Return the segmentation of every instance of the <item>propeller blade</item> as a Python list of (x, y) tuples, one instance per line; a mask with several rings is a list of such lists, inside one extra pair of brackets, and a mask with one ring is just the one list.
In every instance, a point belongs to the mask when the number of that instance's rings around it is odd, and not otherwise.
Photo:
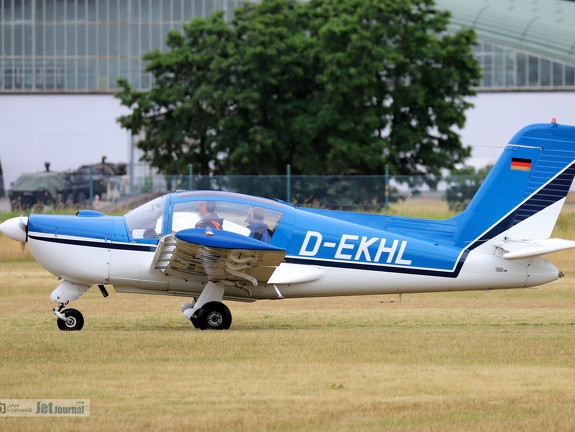
[(28, 218), (23, 216), (24, 215), (20, 215), (19, 220), (19, 227), (27, 233), (28, 223)]

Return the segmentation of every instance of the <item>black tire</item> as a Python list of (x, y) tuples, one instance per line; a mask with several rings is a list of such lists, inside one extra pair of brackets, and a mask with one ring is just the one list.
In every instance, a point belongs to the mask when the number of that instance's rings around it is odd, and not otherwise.
[(190, 320), (195, 328), (198, 329), (199, 327), (199, 325), (198, 318), (193, 316), (190, 319)]
[(196, 315), (197, 317), (198, 328), (202, 330), (226, 330), (230, 328), (232, 321), (232, 314), (226, 305), (220, 302), (209, 302), (199, 309)]
[(62, 312), (68, 320), (65, 321), (59, 318), (57, 320), (57, 324), (59, 329), (63, 331), (78, 331), (82, 329), (84, 324), (84, 319), (82, 313), (75, 309), (71, 308), (65, 310)]

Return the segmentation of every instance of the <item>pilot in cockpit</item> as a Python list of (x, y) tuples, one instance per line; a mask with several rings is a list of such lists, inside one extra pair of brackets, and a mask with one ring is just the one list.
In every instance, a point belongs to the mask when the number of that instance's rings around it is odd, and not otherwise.
[(195, 226), (195, 228), (211, 228), (219, 230), (223, 229), (223, 219), (218, 216), (216, 212), (216, 203), (212, 201), (198, 201), (197, 209), (200, 219)]
[(268, 225), (264, 222), (265, 214), (263, 209), (258, 207), (251, 207), (248, 212), (247, 216), (245, 220), (249, 225), (246, 227), (250, 229), (250, 237), (264, 242), (269, 243), (271, 238), (270, 231)]

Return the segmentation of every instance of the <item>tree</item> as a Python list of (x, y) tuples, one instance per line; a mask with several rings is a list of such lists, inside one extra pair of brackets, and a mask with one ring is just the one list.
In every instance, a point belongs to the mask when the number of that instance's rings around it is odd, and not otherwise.
[(150, 91), (139, 91), (132, 88), (126, 79), (119, 79), (120, 90), (116, 95), (122, 104), (132, 109), (131, 114), (118, 118), (121, 126), (128, 129), (135, 135), (144, 133), (143, 139), (137, 143), (144, 152), (144, 159), (168, 175), (186, 172), (188, 164), (193, 164), (196, 174), (208, 174), (217, 169), (220, 161), (216, 156), (215, 142), (226, 107), (225, 100), (222, 95), (229, 85), (229, 79), (220, 65), (228, 60), (233, 32), (223, 18), (223, 12), (219, 11), (205, 19), (196, 19), (183, 27), (183, 34), (177, 31), (170, 31), (167, 36), (168, 51), (162, 53), (155, 50), (144, 55), (144, 60), (149, 62), (145, 69), (154, 76), (154, 85)]
[(235, 18), (230, 22), (236, 36), (231, 71), (234, 81), (228, 92), (229, 112), (222, 122), (222, 132), (219, 149), (226, 157), (224, 164), (226, 172), (246, 174), (271, 174), (284, 173), (287, 162), (291, 164), (295, 173), (312, 172), (322, 165), (322, 157), (313, 148), (303, 154), (302, 149), (311, 146), (311, 140), (318, 134), (315, 130), (316, 116), (311, 102), (313, 93), (319, 90), (316, 81), (318, 66), (311, 57), (315, 49), (315, 41), (309, 36), (303, 3), (290, 0), (266, 0), (259, 4), (249, 3), (235, 11)]
[(468, 98), (474, 94), (472, 87), (481, 74), (469, 47), (476, 41), (471, 29), (447, 35), (448, 13), (435, 10), (432, 1), (404, 1), (398, 2), (351, 0), (312, 0), (309, 5), (315, 13), (311, 31), (318, 36), (323, 67), (320, 81), (326, 83), (320, 118), (324, 121), (325, 151), (332, 170), (338, 172), (345, 170), (351, 173), (381, 173), (384, 165), (389, 164), (393, 173), (402, 175), (423, 174), (440, 175), (440, 168), (460, 163), (471, 154), (469, 148), (462, 146), (453, 126), (463, 127), (465, 121), (464, 112), (470, 105)]
[(463, 127), (470, 98), (480, 76), (480, 69), (470, 50), (476, 38), (472, 29), (446, 33), (450, 14), (436, 10), (431, 0), (312, 0), (308, 2), (289, 0), (263, 0), (260, 4), (248, 3), (235, 11), (235, 17), (227, 24), (220, 13), (185, 25), (183, 33), (171, 32), (168, 37), (169, 52), (147, 54), (148, 70), (155, 76), (154, 87), (148, 92), (134, 91), (125, 80), (120, 82), (121, 91), (118, 95), (122, 104), (132, 109), (132, 114), (120, 118), (120, 124), (134, 132), (147, 131), (140, 145), (150, 163), (166, 172), (183, 171), (188, 163), (193, 163), (196, 172), (211, 173), (275, 174), (284, 172), (286, 164), (290, 163), (294, 174), (381, 174), (388, 163), (394, 175), (424, 174), (437, 179), (441, 170), (462, 163), (470, 154), (454, 129)]

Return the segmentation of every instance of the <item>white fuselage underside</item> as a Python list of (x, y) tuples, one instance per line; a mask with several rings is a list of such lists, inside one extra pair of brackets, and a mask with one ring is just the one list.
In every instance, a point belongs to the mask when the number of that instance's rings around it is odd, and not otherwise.
[[(507, 260), (498, 255), (495, 247), (482, 247), (469, 253), (457, 277), (390, 272), (384, 270), (362, 270), (341, 267), (282, 263), (276, 272), (289, 276), (289, 280), (284, 277), (278, 279), (277, 288), (285, 298), (306, 297), (429, 292), (499, 289), (531, 287), (547, 283), (557, 279), (559, 275), (558, 269), (546, 260), (538, 257), (529, 259)], [(51, 273), (68, 281), (83, 285), (110, 284), (119, 292), (158, 294), (195, 297), (200, 294), (205, 284), (167, 276), (162, 271), (150, 269), (154, 253), (110, 248), (58, 243), (34, 239), (29, 239), (29, 247), (34, 258)], [(255, 287), (248, 282), (242, 287), (226, 286), (225, 298), (240, 300), (272, 299), (279, 297), (273, 285), (262, 285)]]

